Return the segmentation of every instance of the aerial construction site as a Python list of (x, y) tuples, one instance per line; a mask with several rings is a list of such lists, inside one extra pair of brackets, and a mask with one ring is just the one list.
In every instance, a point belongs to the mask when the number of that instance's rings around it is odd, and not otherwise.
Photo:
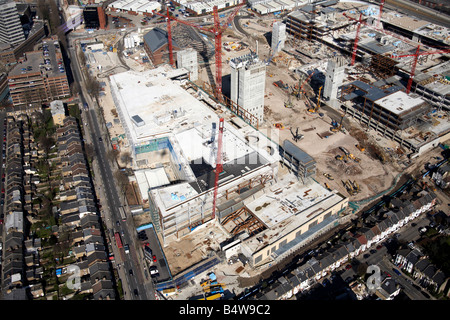
[[(220, 283), (235, 292), (243, 291), (242, 279), (255, 277), (294, 254), (307, 249), (314, 239), (350, 221), (357, 211), (395, 185), (402, 174), (415, 171), (450, 140), (449, 106), (450, 102), (450, 37), (447, 27), (402, 14), (383, 6), (384, 2), (346, 1), (284, 1), (251, 1), (245, 6), (237, 2), (222, 7), (223, 1), (204, 11), (188, 1), (174, 3), (148, 16), (150, 21), (130, 31), (96, 36), (79, 44), (88, 60), (90, 71), (103, 83), (99, 99), (119, 166), (128, 172), (129, 184), (127, 198), (136, 226), (150, 226), (159, 239), (170, 277), (158, 280), (158, 289), (182, 288), (170, 292), (181, 300), (204, 294), (212, 284), (206, 273), (214, 270), (213, 284)], [(106, 11), (109, 17), (126, 17), (136, 20), (136, 15), (110, 8)], [(171, 6), (177, 7), (180, 16), (174, 14)], [(203, 286), (192, 285), (194, 279)]]

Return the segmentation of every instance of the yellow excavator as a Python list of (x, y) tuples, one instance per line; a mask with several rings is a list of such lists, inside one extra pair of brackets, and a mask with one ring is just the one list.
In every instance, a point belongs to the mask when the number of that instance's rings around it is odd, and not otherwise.
[(318, 109), (319, 111), (320, 106), (320, 102), (321, 92), (323, 87), (322, 85), (319, 89), (319, 92), (316, 106), (314, 108), (310, 108), (309, 107), (308, 112), (313, 113), (317, 113)]

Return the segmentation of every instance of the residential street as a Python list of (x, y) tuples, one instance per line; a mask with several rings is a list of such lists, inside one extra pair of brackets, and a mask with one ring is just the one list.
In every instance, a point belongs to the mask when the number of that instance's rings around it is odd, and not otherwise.
[[(87, 94), (81, 73), (76, 55), (76, 44), (71, 42), (70, 34), (68, 40), (71, 45), (69, 51), (74, 78), (80, 85), (81, 90), (80, 99), (83, 105), (87, 104), (89, 109), (82, 112), (82, 118), (84, 123), (88, 123), (84, 127), (87, 134), (86, 138), (87, 142), (92, 144), (95, 156), (93, 161), (94, 171), (97, 173), (94, 178), (94, 183), (101, 194), (98, 195), (102, 205), (102, 209), (108, 230), (121, 233), (122, 242), (129, 245), (130, 249), (130, 254), (125, 254), (123, 248), (119, 249), (116, 245), (110, 231), (106, 233), (110, 237), (115, 257), (115, 263), (118, 267), (119, 275), (122, 281), (122, 285), (126, 299), (149, 300), (155, 297), (152, 295), (148, 295), (144, 286), (144, 276), (141, 263), (142, 258), (138, 256), (135, 243), (136, 233), (130, 221), (122, 221), (119, 211), (119, 207), (124, 205), (124, 199), (118, 192), (113, 174), (113, 169), (107, 157), (107, 145), (102, 141), (107, 141), (105, 134), (106, 129), (102, 121), (98, 119), (96, 111), (98, 107), (94, 100)], [(127, 217), (131, 220), (131, 215), (129, 212)], [(115, 222), (119, 220), (119, 225)]]

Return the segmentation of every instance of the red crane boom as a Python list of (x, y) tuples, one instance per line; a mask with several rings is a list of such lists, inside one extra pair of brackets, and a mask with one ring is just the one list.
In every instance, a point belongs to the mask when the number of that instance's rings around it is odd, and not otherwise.
[(357, 44), (358, 46), (359, 36), (360, 30), (362, 22), (362, 13), (360, 13), (360, 15), (357, 28), (356, 34), (354, 42), (353, 50), (352, 55), (351, 66), (353, 66), (356, 60)]
[(378, 28), (381, 28), (382, 27), (381, 22), (381, 20), (382, 12), (385, 0), (381, 0), (380, 9), (379, 7), (378, 23)]
[(222, 140), (224, 124), (224, 118), (220, 118), (219, 123), (218, 144), (218, 148), (216, 161), (215, 174), (214, 194), (213, 199), (213, 204), (212, 219), (216, 218), (215, 217), (218, 188), (218, 186), (219, 174), (223, 171), (222, 156)]
[(394, 55), (396, 54), (391, 55), (391, 58), (396, 58), (409, 57), (413, 56), (414, 57), (408, 82), (406, 90), (406, 93), (409, 93), (411, 89), (414, 76), (415, 76), (416, 66), (418, 61), (418, 57), (424, 55), (438, 54), (445, 53), (449, 53), (450, 49), (443, 50), (433, 51), (424, 52), (420, 53), (420, 45), (418, 45), (418, 46), (415, 53), (413, 54), (399, 55)]
[(168, 31), (169, 55), (171, 58), (171, 65), (174, 66), (173, 60), (173, 56), (172, 37), (170, 27), (170, 20), (176, 21), (183, 24), (196, 28), (203, 31), (213, 33), (215, 37), (215, 64), (216, 68), (215, 91), (215, 95), (218, 100), (222, 100), (222, 34), (227, 28), (231, 21), (236, 15), (237, 13), (245, 3), (245, 1), (237, 5), (224, 24), (220, 25), (217, 5), (213, 7), (214, 22), (214, 26), (211, 28), (205, 28), (192, 23), (188, 22), (184, 20), (180, 20), (174, 17), (169, 15), (169, 10), (167, 10), (167, 16), (164, 15), (155, 11), (153, 13), (166, 18), (168, 23), (167, 27)]

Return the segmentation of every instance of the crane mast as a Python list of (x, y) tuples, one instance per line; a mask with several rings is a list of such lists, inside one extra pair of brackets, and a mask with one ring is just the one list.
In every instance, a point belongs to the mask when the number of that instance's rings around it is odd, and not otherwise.
[(224, 118), (220, 118), (219, 122), (218, 133), (218, 143), (215, 173), (214, 193), (213, 198), (212, 219), (215, 219), (216, 205), (217, 201), (218, 185), (219, 176), (222, 171), (223, 171), (222, 156), (222, 140), (224, 124)]

